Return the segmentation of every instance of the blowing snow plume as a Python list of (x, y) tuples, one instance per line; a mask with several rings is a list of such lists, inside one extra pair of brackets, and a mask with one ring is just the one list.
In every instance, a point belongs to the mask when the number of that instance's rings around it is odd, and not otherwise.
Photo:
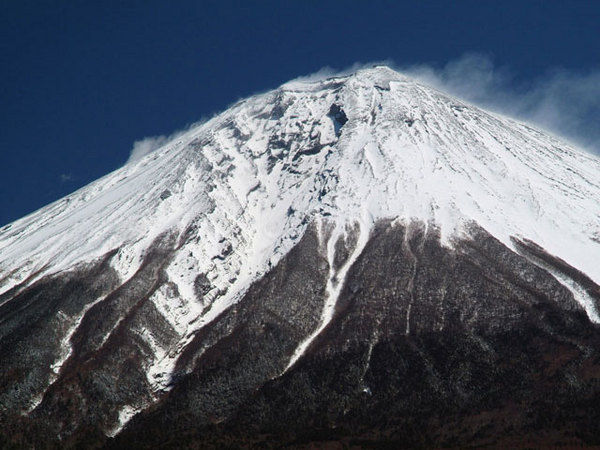
[(183, 128), (168, 135), (163, 135), (151, 136), (143, 138), (134, 142), (128, 158), (126, 164), (137, 161), (149, 154), (157, 150), (172, 141), (183, 136), (187, 132), (201, 125), (206, 122), (205, 118), (188, 125)]
[(135, 141), (131, 150), (127, 163), (133, 162), (138, 160), (167, 143), (170, 139), (169, 137), (164, 135), (154, 136), (144, 138), (140, 140)]
[(530, 81), (522, 81), (517, 73), (509, 67), (496, 65), (490, 56), (478, 53), (468, 53), (457, 59), (452, 60), (441, 66), (428, 64), (402, 65), (389, 60), (366, 63), (357, 62), (345, 69), (337, 70), (330, 67), (325, 67), (312, 74), (298, 78), (294, 81), (314, 81), (336, 76), (345, 76), (361, 69), (383, 64), (440, 90), (484, 108), (493, 110), (534, 124), (577, 144), (594, 153), (600, 153), (600, 126), (598, 120), (600, 113), (600, 69), (583, 72), (576, 72), (558, 68), (552, 69)]
[(600, 112), (600, 71), (576, 72), (558, 68), (553, 69), (531, 81), (520, 81), (510, 68), (496, 66), (491, 57), (481, 54), (467, 54), (458, 59), (449, 62), (439, 69), (430, 65), (415, 65), (400, 70), (432, 86), (478, 105), (533, 123), (582, 146), (595, 153), (600, 153), (600, 127), (598, 123)]

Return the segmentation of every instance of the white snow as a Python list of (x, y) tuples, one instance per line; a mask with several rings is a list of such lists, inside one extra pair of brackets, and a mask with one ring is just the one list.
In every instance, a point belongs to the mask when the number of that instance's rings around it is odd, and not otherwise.
[[(417, 219), (440, 227), (444, 245), (450, 245), (454, 236), (465, 232), (464, 223), (476, 222), (509, 247), (511, 235), (527, 238), (600, 283), (600, 160), (550, 135), (509, 118), (486, 112), (453, 98), (384, 67), (360, 70), (353, 75), (320, 81), (293, 81), (271, 92), (240, 101), (224, 113), (178, 137), (161, 148), (58, 201), (0, 229), (0, 294), (28, 279), (28, 284), (43, 276), (60, 272), (118, 249), (110, 264), (125, 281), (137, 271), (150, 244), (166, 232), (176, 233), (178, 250), (166, 270), (169, 281), (177, 287), (178, 295), (172, 296), (163, 287), (150, 299), (180, 337), (176, 345), (166, 349), (154, 343), (155, 355), (148, 363), (151, 382), (157, 391), (165, 388), (179, 351), (192, 339), (194, 332), (241, 298), (248, 286), (273, 266), (300, 239), (308, 223), (325, 219), (336, 224), (339, 233), (348, 224), (360, 223), (361, 241), (340, 273), (331, 275), (327, 286), (328, 298), (319, 326), (296, 352), (300, 355), (330, 320), (345, 272), (360, 250), (375, 221), (384, 217), (408, 222)], [(194, 279), (201, 272), (212, 282), (212, 290), (200, 301), (194, 293)], [(337, 136), (328, 112), (334, 103), (342, 108), (348, 119)], [(599, 319), (586, 297), (575, 295), (594, 322)]]
[(60, 322), (59, 326), (67, 330), (61, 339), (60, 346), (61, 351), (59, 356), (50, 367), (52, 372), (49, 377), (49, 382), (42, 392), (37, 394), (23, 413), (23, 415), (27, 415), (37, 408), (43, 399), (45, 394), (58, 378), (63, 365), (72, 354), (71, 338), (80, 326), (83, 319), (87, 312), (95, 305), (101, 301), (104, 300), (105, 296), (101, 296), (84, 307), (76, 316), (70, 317), (60, 310), (55, 319), (56, 321)]
[(109, 437), (113, 437), (117, 435), (124, 427), (134, 415), (138, 413), (140, 409), (127, 405), (120, 409), (117, 422), (106, 434)]
[(335, 244), (339, 238), (343, 236), (346, 222), (338, 222), (333, 232), (327, 242), (327, 258), (329, 266), (329, 275), (326, 288), (326, 298), (319, 325), (297, 348), (290, 359), (284, 373), (291, 368), (304, 353), (317, 336), (322, 332), (332, 319), (335, 311), (335, 307), (341, 291), (343, 287), (347, 272), (361, 253), (368, 240), (370, 228), (372, 224), (366, 212), (361, 219), (359, 226), (359, 237), (351, 254), (340, 269), (336, 271), (334, 266), (335, 248)]
[(600, 323), (600, 316), (596, 307), (593, 299), (585, 289), (572, 279), (555, 270), (546, 266), (545, 269), (549, 272), (564, 286), (569, 289), (578, 303), (583, 306), (588, 315), (590, 320), (595, 323)]
[(50, 386), (58, 376), (63, 365), (65, 363), (72, 353), (71, 337), (72, 337), (79, 327), (84, 317), (89, 310), (98, 303), (104, 300), (105, 296), (102, 296), (86, 305), (78, 315), (72, 318), (65, 317), (65, 320), (69, 325), (67, 332), (62, 338), (60, 347), (62, 351), (58, 359), (50, 367), (54, 374), (51, 378)]

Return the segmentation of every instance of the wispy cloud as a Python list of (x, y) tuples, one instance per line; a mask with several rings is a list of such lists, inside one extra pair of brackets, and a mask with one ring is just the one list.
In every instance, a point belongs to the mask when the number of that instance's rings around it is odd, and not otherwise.
[(163, 135), (156, 136), (146, 137), (140, 140), (135, 141), (131, 150), (127, 163), (137, 161), (141, 159), (148, 154), (161, 147), (169, 141), (169, 136)]
[[(402, 65), (390, 60), (356, 63), (344, 69), (325, 67), (314, 73), (296, 78), (292, 81), (316, 81), (330, 77), (348, 75), (362, 68), (383, 64), (447, 93), (487, 109), (496, 111), (534, 124), (566, 139), (592, 152), (600, 154), (600, 67), (595, 70), (580, 72), (557, 68), (551, 69), (534, 79), (524, 80), (509, 67), (496, 65), (491, 56), (478, 53), (468, 53), (459, 58), (440, 65), (426, 64)], [(201, 121), (169, 135), (147, 137), (134, 142), (127, 163), (138, 160), (203, 122)]]
[(311, 82), (323, 80), (328, 78), (349, 75), (361, 69), (371, 67), (375, 65), (386, 65), (392, 67), (396, 66), (392, 60), (383, 60), (381, 61), (372, 61), (367, 63), (357, 62), (343, 69), (336, 69), (329, 66), (326, 66), (311, 74), (300, 76), (290, 81), (291, 82)]
[(134, 142), (128, 159), (126, 164), (142, 159), (145, 156), (164, 146), (172, 141), (177, 139), (192, 129), (205, 123), (207, 119), (201, 119), (201, 120), (193, 123), (180, 130), (174, 132), (168, 135), (149, 136)]
[(596, 153), (600, 153), (600, 68), (585, 72), (578, 72), (555, 68), (532, 80), (522, 81), (510, 67), (496, 66), (490, 56), (479, 54), (467, 54), (438, 68), (427, 64), (396, 68), (426, 83), (475, 104), (533, 123)]
[(497, 65), (491, 56), (479, 53), (468, 53), (459, 58), (440, 65), (425, 64), (409, 65), (401, 65), (390, 60), (365, 63), (356, 63), (349, 67), (341, 70), (325, 67), (312, 74), (295, 79), (294, 81), (314, 81), (330, 77), (347, 75), (359, 69), (379, 64), (383, 64), (447, 93), (487, 109), (496, 111), (534, 124), (564, 138), (592, 152), (600, 154), (600, 67), (595, 70), (580, 72), (557, 68), (550, 69), (534, 79), (524, 80), (510, 67)]

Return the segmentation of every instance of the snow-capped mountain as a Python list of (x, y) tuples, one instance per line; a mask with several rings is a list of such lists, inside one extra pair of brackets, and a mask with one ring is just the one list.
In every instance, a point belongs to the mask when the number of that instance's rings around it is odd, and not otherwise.
[[(598, 328), (600, 314), (600, 160), (526, 124), (468, 105), (381, 65), (346, 76), (317, 81), (292, 81), (273, 91), (244, 100), (153, 153), (0, 230), (0, 420), (11, 430), (37, 429), (65, 443), (136, 442), (141, 446), (184, 433), (178, 444), (219, 443), (234, 436), (290, 440), (314, 430), (359, 429), (361, 437), (390, 432), (410, 445), (418, 443), (398, 417), (417, 419), (384, 403), (389, 398), (423, 409), (417, 417), (431, 419), (444, 409), (455, 422), (469, 405), (477, 411), (503, 411), (490, 392), (504, 392), (499, 384), (480, 385), (507, 368), (523, 370), (532, 340), (537, 343), (543, 361), (558, 368), (546, 379), (538, 362), (528, 361), (537, 371), (516, 377), (523, 386), (529, 375), (544, 378), (546, 388), (561, 389), (570, 383), (585, 391), (577, 407), (598, 396)], [(442, 444), (458, 438), (440, 427), (440, 436), (427, 435), (422, 444)], [(523, 338), (511, 347), (516, 359), (508, 358), (507, 343), (516, 336)], [(476, 432), (468, 433), (455, 442), (475, 442)], [(387, 426), (371, 422), (367, 417), (388, 417)], [(411, 379), (413, 395), (397, 386)], [(305, 396), (320, 391), (323, 403)], [(417, 384), (404, 371), (422, 375)]]

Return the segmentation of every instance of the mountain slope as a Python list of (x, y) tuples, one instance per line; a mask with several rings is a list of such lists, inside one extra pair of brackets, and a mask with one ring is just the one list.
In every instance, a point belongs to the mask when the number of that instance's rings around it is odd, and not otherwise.
[[(327, 409), (351, 430), (362, 424), (368, 435), (382, 424), (368, 421), (387, 411), (394, 417), (406, 416), (406, 410), (390, 408), (384, 398), (423, 407), (422, 418), (440, 404), (417, 399), (397, 388), (407, 376), (400, 367), (416, 365), (421, 396), (440, 395), (454, 418), (468, 403), (477, 406), (493, 386), (461, 381), (464, 372), (446, 373), (438, 365), (459, 349), (472, 349), (451, 362), (485, 374), (502, 391), (503, 382), (490, 374), (511, 359), (505, 342), (514, 343), (517, 370), (527, 366), (530, 345), (513, 338), (541, 339), (539, 357), (530, 361), (535, 370), (522, 376), (523, 385), (546, 371), (539, 364), (559, 357), (561, 374), (544, 385), (556, 387), (575, 377), (586, 392), (580, 402), (596, 397), (595, 350), (600, 294), (600, 160), (527, 125), (475, 108), (381, 66), (343, 77), (314, 82), (293, 81), (272, 92), (246, 99), (138, 162), (126, 166), (75, 193), (0, 230), (0, 359), (5, 370), (0, 377), (0, 418), (16, 431), (34, 427), (68, 442), (116, 435), (138, 443), (150, 427), (156, 440), (177, 432), (173, 416), (192, 441), (244, 433), (242, 423), (260, 435), (267, 429), (284, 439), (274, 420), (309, 391), (320, 392), (322, 400), (296, 405), (310, 417), (288, 436), (304, 435), (309, 429), (330, 429)], [(391, 360), (373, 373), (368, 362), (374, 354)], [(336, 395), (335, 374), (347, 378), (348, 385)], [(349, 404), (352, 420), (340, 419), (339, 404)], [(585, 375), (572, 373), (571, 360), (579, 368), (591, 363)], [(146, 410), (121, 434), (121, 430), (137, 412)], [(361, 411), (364, 394), (372, 399)], [(251, 397), (265, 408), (257, 411)], [(389, 430), (407, 429), (395, 423)]]

